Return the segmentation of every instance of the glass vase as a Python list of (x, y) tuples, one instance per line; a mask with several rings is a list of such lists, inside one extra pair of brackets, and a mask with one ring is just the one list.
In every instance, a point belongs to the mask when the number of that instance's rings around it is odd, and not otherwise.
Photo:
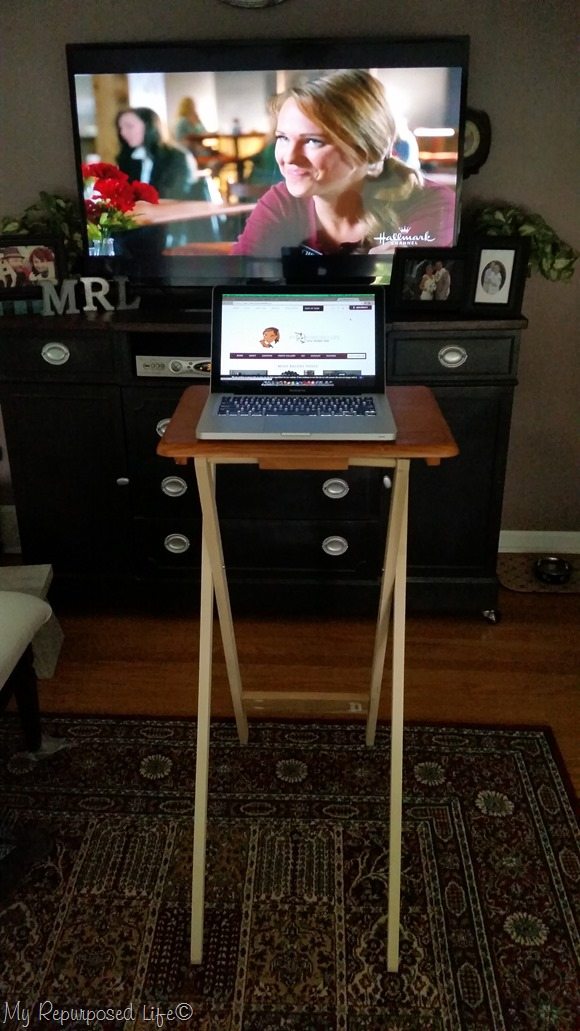
[(115, 252), (114, 245), (114, 240), (112, 236), (103, 236), (96, 240), (89, 241), (89, 256), (104, 257), (114, 256)]

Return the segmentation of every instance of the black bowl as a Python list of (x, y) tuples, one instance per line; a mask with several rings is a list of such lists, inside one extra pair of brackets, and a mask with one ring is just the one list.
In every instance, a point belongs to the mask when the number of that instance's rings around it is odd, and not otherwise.
[(534, 566), (535, 576), (542, 582), (549, 585), (561, 585), (567, 583), (570, 578), (572, 570), (570, 563), (560, 557), (554, 556), (543, 556), (536, 560)]

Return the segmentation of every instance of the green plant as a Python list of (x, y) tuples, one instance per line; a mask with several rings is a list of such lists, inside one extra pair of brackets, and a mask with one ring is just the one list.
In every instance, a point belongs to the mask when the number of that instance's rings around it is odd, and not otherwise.
[(39, 195), (39, 200), (27, 207), (20, 217), (8, 216), (0, 217), (0, 233), (29, 235), (30, 234), (45, 234), (57, 237), (62, 241), (68, 272), (75, 272), (82, 254), (81, 216), (77, 201), (62, 196), (41, 191)]
[(549, 226), (542, 216), (517, 206), (504, 203), (490, 203), (474, 207), (468, 214), (471, 230), (475, 233), (494, 236), (519, 236), (526, 237), (530, 240), (529, 273), (538, 272), (548, 280), (565, 282), (572, 278), (579, 252), (562, 240), (553, 228)]

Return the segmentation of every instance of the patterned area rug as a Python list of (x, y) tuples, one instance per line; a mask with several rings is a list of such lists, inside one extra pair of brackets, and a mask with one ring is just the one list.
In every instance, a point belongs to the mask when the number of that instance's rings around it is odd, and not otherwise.
[(536, 553), (499, 553), (497, 564), (497, 573), (499, 581), (504, 587), (517, 592), (536, 593), (580, 593), (580, 556), (576, 554), (566, 554), (558, 556), (570, 564), (572, 570), (569, 580), (564, 584), (545, 584), (535, 575), (534, 568), (535, 562), (540, 556)]
[(194, 751), (194, 724), (185, 720), (52, 718), (45, 729), (68, 746), (37, 762), (21, 751), (15, 719), (0, 722), (1, 842), (0, 1024), (3, 1028), (182, 1029), (201, 1031), (575, 1031), (577, 1027), (579, 842), (567, 785), (548, 730), (409, 726), (405, 732), (402, 922), (400, 972), (388, 974), (386, 965), (389, 727), (380, 727), (374, 749), (365, 749), (362, 724), (252, 722), (249, 746), (239, 747), (232, 722), (212, 723), (204, 964), (191, 968), (188, 952)]

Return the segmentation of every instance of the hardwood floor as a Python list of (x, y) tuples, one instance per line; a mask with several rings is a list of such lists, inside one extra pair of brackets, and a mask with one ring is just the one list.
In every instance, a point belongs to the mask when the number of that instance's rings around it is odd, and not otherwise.
[[(518, 593), (502, 589), (500, 599), (501, 621), (494, 625), (478, 617), (409, 615), (407, 625), (405, 718), (409, 720), (485, 724), (551, 724), (575, 789), (580, 790), (579, 698), (580, 672), (580, 595)], [(169, 716), (195, 715), (198, 642), (198, 622), (194, 604), (141, 601), (60, 598), (52, 599), (65, 636), (55, 677), (40, 683), (41, 709), (46, 713), (70, 713)], [(375, 625), (372, 619), (256, 619), (236, 618), (236, 633), (243, 681), (246, 687), (274, 689), (277, 684), (307, 692), (311, 688), (366, 690)], [(212, 712), (215, 717), (232, 715), (218, 626), (216, 621), (214, 640), (214, 686)], [(379, 718), (388, 720), (390, 700), (387, 671)], [(306, 703), (284, 715), (320, 716)]]

